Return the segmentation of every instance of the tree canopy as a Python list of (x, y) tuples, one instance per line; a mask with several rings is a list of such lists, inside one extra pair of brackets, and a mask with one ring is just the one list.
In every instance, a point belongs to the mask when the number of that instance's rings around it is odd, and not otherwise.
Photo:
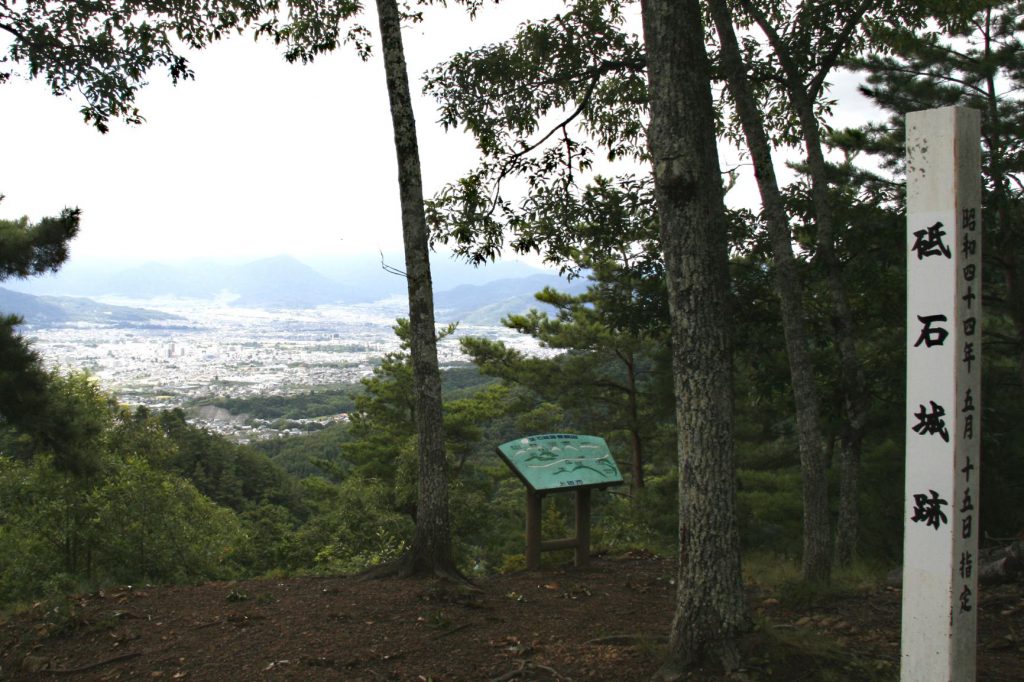
[(129, 123), (140, 123), (144, 118), (134, 102), (151, 69), (163, 69), (173, 83), (194, 77), (185, 52), (189, 49), (199, 49), (277, 8), (278, 3), (261, 0), (170, 0), (155, 2), (148, 0), (126, 0), (110, 3), (63, 1), (24, 0), (0, 3), (0, 30), (10, 38), (7, 53), (0, 58), (0, 85), (13, 77), (42, 78), (54, 94), (61, 96), (76, 94), (84, 100), (81, 110), (84, 120), (102, 132), (108, 131), (111, 120), (122, 119)]

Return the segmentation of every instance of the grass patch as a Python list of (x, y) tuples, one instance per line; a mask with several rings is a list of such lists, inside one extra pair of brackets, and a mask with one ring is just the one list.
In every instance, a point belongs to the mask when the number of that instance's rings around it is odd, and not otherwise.
[(787, 607), (797, 609), (811, 608), (831, 599), (867, 594), (874, 591), (883, 583), (886, 575), (885, 567), (875, 563), (858, 561), (849, 566), (834, 570), (831, 581), (826, 584), (805, 582), (802, 578), (799, 563), (790, 558), (767, 554), (754, 554), (744, 557), (744, 579), (746, 583), (776, 597)]
[(747, 639), (750, 653), (746, 658), (753, 673), (760, 673), (770, 679), (803, 680), (810, 682), (885, 682), (898, 678), (898, 668), (888, 661), (865, 658), (862, 653), (847, 649), (833, 637), (804, 628), (780, 627), (763, 620)]
[(743, 556), (743, 577), (746, 584), (754, 586), (768, 592), (776, 592), (781, 585), (800, 580), (800, 566), (793, 558), (774, 554), (760, 553), (748, 553)]

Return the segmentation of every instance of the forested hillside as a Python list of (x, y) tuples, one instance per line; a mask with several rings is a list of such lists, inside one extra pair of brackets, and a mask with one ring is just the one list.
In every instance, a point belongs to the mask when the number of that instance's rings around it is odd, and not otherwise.
[[(186, 422), (183, 410), (159, 413), (121, 407), (86, 375), (52, 373), (48, 378), (64, 412), (71, 413), (89, 436), (77, 440), (60, 461), (40, 449), (30, 436), (8, 427), (2, 433), (0, 468), (3, 532), (0, 536), (0, 583), (3, 602), (39, 597), (46, 593), (115, 582), (161, 582), (260, 575), (268, 571), (355, 571), (400, 553), (411, 519), (408, 472), (399, 472), (408, 456), (408, 437), (396, 432), (375, 434), (376, 441), (387, 450), (376, 463), (362, 449), (374, 447), (363, 426), (338, 424), (309, 435), (241, 446)], [(493, 397), (463, 397), (452, 402), (452, 446), (464, 461), (472, 455), (476, 492), (465, 504), (487, 498), (504, 473), (496, 467), (472, 417), (494, 411)], [(496, 567), (517, 551), (516, 532), (503, 539), (480, 527), (470, 539), (484, 549), (467, 550), (466, 561), (481, 571), (483, 558)], [(321, 416), (325, 405), (334, 410), (339, 399), (352, 410), (352, 398), (335, 393), (269, 400), (267, 409), (296, 417)], [(355, 399), (357, 409), (388, 391), (409, 393), (409, 386), (399, 384), (408, 355), (386, 364), (392, 372), (369, 381)], [(449, 383), (453, 395), (471, 396), (489, 383), (472, 371), (455, 370)], [(259, 412), (252, 402), (232, 407)], [(466, 525), (476, 515), (466, 508)]]

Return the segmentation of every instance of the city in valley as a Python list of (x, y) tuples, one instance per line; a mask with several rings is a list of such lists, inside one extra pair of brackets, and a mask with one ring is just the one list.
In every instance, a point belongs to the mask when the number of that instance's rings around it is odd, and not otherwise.
[[(397, 297), (372, 303), (322, 306), (292, 310), (271, 310), (229, 306), (225, 301), (170, 299), (135, 300), (108, 298), (102, 302), (169, 313), (174, 318), (129, 325), (109, 325), (81, 322), (53, 327), (21, 327), (49, 367), (86, 370), (124, 405), (143, 405), (155, 409), (186, 408), (192, 420), (241, 442), (299, 432), (293, 423), (287, 430), (266, 420), (247, 418), (213, 406), (196, 407), (197, 403), (211, 399), (282, 395), (352, 386), (371, 373), (383, 354), (399, 349), (399, 341), (392, 328), (396, 319), (407, 314), (405, 299)], [(441, 367), (465, 363), (457, 338), (466, 335), (500, 339), (524, 352), (544, 353), (534, 339), (500, 326), (460, 325), (455, 334), (440, 341), (438, 351)], [(345, 414), (311, 416), (320, 423), (347, 419)]]

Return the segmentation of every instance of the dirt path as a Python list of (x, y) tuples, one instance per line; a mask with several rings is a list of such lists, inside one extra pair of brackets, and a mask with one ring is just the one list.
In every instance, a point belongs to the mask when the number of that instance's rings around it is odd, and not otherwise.
[[(40, 606), (0, 622), (0, 680), (66, 679), (81, 680), (163, 679), (172, 680), (644, 680), (657, 668), (671, 620), (674, 589), (671, 561), (641, 556), (595, 559), (591, 568), (513, 574), (486, 579), (477, 593), (429, 582), (388, 580), (361, 582), (348, 578), (310, 578), (214, 583), (193, 587), (125, 588), (70, 599), (59, 605)], [(899, 591), (887, 589), (871, 594), (832, 599), (811, 609), (787, 609), (769, 595), (750, 593), (749, 602), (757, 630), (743, 643), (750, 680), (895, 679), (898, 675)], [(1024, 678), (1024, 595), (1019, 585), (985, 591), (980, 599), (979, 680), (999, 682)], [(722, 679), (719, 670), (695, 671), (688, 680)]]

